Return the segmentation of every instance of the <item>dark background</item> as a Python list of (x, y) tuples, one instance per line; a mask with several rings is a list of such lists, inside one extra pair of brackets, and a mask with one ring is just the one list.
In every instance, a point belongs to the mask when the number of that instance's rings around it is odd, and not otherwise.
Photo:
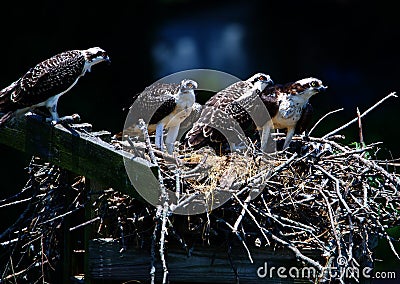
[[(131, 103), (130, 97), (163, 76), (186, 69), (201, 68), (217, 69), (245, 79), (257, 72), (263, 72), (271, 75), (275, 82), (282, 83), (312, 76), (320, 78), (329, 88), (327, 92), (311, 99), (315, 112), (314, 122), (328, 111), (343, 107), (344, 111), (331, 116), (315, 130), (314, 135), (320, 136), (354, 118), (357, 106), (363, 111), (392, 91), (398, 91), (400, 55), (397, 43), (400, 38), (400, 28), (396, 1), (359, 2), (342, 0), (309, 1), (207, 1), (106, 1), (53, 1), (2, 1), (0, 9), (1, 53), (0, 88), (5, 87), (39, 62), (59, 52), (71, 49), (84, 49), (98, 45), (108, 52), (112, 60), (112, 65), (101, 64), (96, 66), (66, 95), (61, 98), (59, 104), (59, 115), (79, 113), (83, 121), (92, 123), (95, 130), (109, 130), (114, 133), (122, 130), (125, 118), (122, 108)], [(383, 141), (383, 153), (389, 156), (390, 150), (396, 159), (400, 154), (398, 129), (399, 99), (390, 99), (363, 119), (364, 137), (367, 143)], [(26, 179), (24, 168), (28, 163), (30, 157), (0, 145), (0, 176), (1, 198), (20, 190)], [(343, 132), (347, 137), (346, 144), (358, 140), (358, 130), (355, 124)]]

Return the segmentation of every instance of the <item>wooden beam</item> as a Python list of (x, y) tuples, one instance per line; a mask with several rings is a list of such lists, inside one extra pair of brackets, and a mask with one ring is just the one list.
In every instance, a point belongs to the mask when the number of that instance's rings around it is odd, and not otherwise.
[[(133, 174), (138, 182), (134, 183), (139, 186), (141, 181), (145, 184), (148, 180), (152, 180), (149, 175), (153, 175), (155, 168), (153, 164), (139, 157), (134, 157), (131, 153), (117, 149), (112, 145), (103, 141), (98, 137), (88, 132), (84, 131), (68, 126), (64, 126), (60, 124), (53, 126), (48, 123), (42, 121), (42, 117), (32, 114), (11, 120), (0, 128), (0, 143), (9, 146), (25, 153), (39, 157), (62, 168), (94, 180), (106, 186), (113, 187), (114, 189), (139, 199), (142, 199), (132, 185), (126, 172), (124, 160), (128, 168), (135, 169)], [(7, 162), (0, 160), (0, 164)]]
[[(89, 259), (90, 277), (94, 283), (104, 283), (101, 281), (129, 281), (141, 283), (150, 280), (150, 266), (151, 258), (147, 249), (129, 246), (122, 252), (120, 242), (112, 239), (94, 239), (89, 242)], [(168, 260), (169, 280), (174, 283), (236, 283), (235, 275), (228, 259), (227, 249), (223, 245), (217, 246), (199, 245), (195, 247), (189, 256), (183, 249), (175, 247), (171, 244), (168, 248)], [(289, 277), (300, 271), (301, 263), (297, 261), (293, 253), (289, 250), (268, 248), (252, 248), (251, 252), (255, 263), (250, 262), (241, 245), (233, 246), (231, 253), (233, 264), (238, 274), (240, 283), (309, 283), (308, 278), (313, 277), (307, 275), (295, 277)], [(162, 279), (162, 267), (159, 260), (156, 264), (156, 278), (158, 284)], [(277, 268), (281, 269), (279, 273), (284, 274), (283, 278), (277, 273)], [(315, 252), (309, 251), (305, 255), (315, 255)], [(294, 269), (289, 276), (289, 270), (292, 266)], [(306, 271), (312, 273), (312, 269)]]

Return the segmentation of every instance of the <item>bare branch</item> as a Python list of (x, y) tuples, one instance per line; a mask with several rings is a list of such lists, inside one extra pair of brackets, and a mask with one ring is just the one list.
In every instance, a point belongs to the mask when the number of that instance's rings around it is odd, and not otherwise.
[[(396, 97), (397, 99), (397, 95), (395, 95), (395, 92), (393, 92), (391, 93), (379, 101), (374, 105), (368, 109), (363, 113), (359, 116), (361, 118), (367, 115), (367, 114), (378, 106), (386, 100), (392, 97)], [(358, 121), (358, 119), (360, 118), (356, 117), (344, 125), (330, 132), (322, 137), (323, 138), (327, 138), (333, 135), (346, 128), (350, 125)]]

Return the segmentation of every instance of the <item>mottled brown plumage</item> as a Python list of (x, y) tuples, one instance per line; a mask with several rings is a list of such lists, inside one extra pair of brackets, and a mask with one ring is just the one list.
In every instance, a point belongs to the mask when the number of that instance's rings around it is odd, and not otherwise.
[(134, 100), (134, 104), (135, 110), (130, 112), (129, 119), (132, 120), (132, 125), (136, 124), (139, 118), (143, 119), (147, 123), (151, 126), (149, 131), (154, 133), (155, 129), (155, 125), (160, 121), (168, 114), (172, 112), (176, 106), (176, 101), (173, 95), (179, 91), (180, 83), (156, 83), (147, 87), (140, 93), (135, 96)]
[(123, 136), (132, 136), (141, 135), (142, 133), (138, 126), (139, 119), (143, 119), (148, 126), (148, 133), (156, 133), (156, 147), (163, 150), (163, 130), (168, 129), (166, 140), (167, 152), (172, 153), (173, 149), (173, 145), (176, 140), (179, 133), (180, 124), (186, 120), (190, 115), (194, 106), (198, 108), (195, 104), (195, 94), (194, 92), (197, 87), (197, 82), (189, 79), (183, 79), (180, 84), (172, 83), (156, 83), (146, 87), (144, 91), (137, 95), (133, 104), (130, 109), (124, 128)]
[(0, 111), (7, 114), (0, 119), (0, 125), (10, 118), (11, 118), (14, 112), (23, 113), (32, 108), (42, 106), (46, 106), (52, 115), (53, 121), (57, 122), (59, 118), (56, 110), (58, 98), (75, 85), (78, 79), (86, 73), (86, 71), (90, 71), (91, 66), (102, 61), (110, 61), (105, 51), (97, 47), (86, 50), (74, 50), (63, 52), (41, 62), (31, 69), (19, 79), (0, 91)]
[(287, 148), (295, 132), (295, 131), (302, 132), (306, 129), (311, 119), (312, 113), (312, 107), (308, 100), (314, 95), (325, 90), (327, 87), (323, 85), (321, 80), (314, 78), (308, 78), (281, 85), (275, 85), (265, 89), (261, 92), (260, 97), (268, 111), (271, 117), (270, 121), (266, 121), (262, 128), (261, 147), (264, 151), (266, 147), (270, 132), (271, 129), (285, 129), (287, 133), (283, 148)]
[(250, 121), (247, 117), (249, 111), (252, 107), (258, 95), (265, 87), (274, 84), (269, 76), (261, 73), (257, 73), (246, 81), (239, 81), (222, 90), (210, 98), (205, 104), (199, 119), (195, 123), (192, 128), (187, 134), (184, 141), (186, 147), (197, 149), (207, 145), (220, 149), (221, 143), (226, 144), (228, 136), (231, 143), (236, 143), (242, 140), (240, 129), (246, 129), (248, 125), (246, 123)]

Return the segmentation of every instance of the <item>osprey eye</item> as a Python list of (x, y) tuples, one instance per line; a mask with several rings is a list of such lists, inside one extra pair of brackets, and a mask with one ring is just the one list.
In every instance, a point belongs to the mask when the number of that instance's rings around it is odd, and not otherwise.
[(319, 84), (315, 81), (312, 81), (311, 83), (311, 87), (317, 87), (318, 85)]
[(265, 80), (264, 76), (260, 76), (258, 79), (261, 81), (264, 81)]
[(192, 88), (193, 86), (193, 84), (192, 83), (188, 83), (186, 86), (189, 88)]

